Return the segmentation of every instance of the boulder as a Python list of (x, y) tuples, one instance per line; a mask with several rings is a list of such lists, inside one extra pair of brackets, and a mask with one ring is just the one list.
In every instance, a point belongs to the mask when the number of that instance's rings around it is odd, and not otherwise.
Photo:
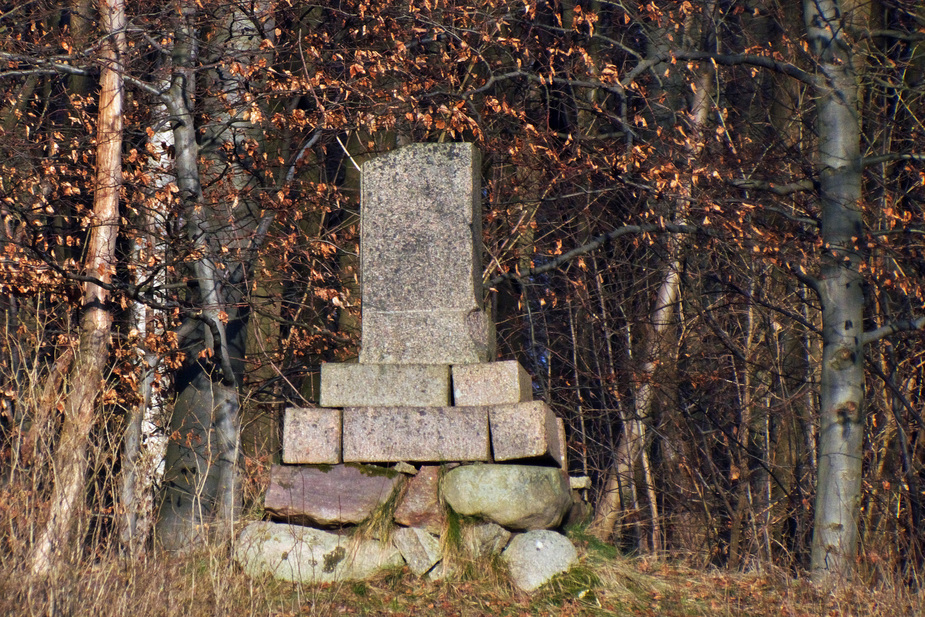
[(571, 504), (571, 499), (568, 477), (557, 468), (514, 465), (463, 465), (452, 470), (444, 476), (441, 484), (444, 500), (456, 512), (463, 515), (482, 517), (512, 530), (526, 530), (552, 528), (557, 527)]
[(326, 527), (340, 526), (359, 523), (369, 517), (375, 509), (388, 500), (404, 476), (388, 469), (372, 466), (354, 465), (310, 466), (274, 466), (271, 470), (270, 483), (265, 500), (265, 509), (271, 517), (289, 522)]
[(350, 580), (363, 580), (373, 576), (383, 569), (401, 566), (403, 561), (399, 551), (390, 544), (372, 540), (355, 541), (349, 537), (307, 527), (271, 522), (253, 522), (245, 528), (239, 538), (234, 550), (235, 559), (247, 574), (254, 577), (268, 575), (287, 581), (307, 583), (320, 583)]
[(557, 575), (566, 572), (576, 563), (578, 558), (577, 551), (569, 539), (558, 533), (547, 530), (535, 530), (514, 536), (502, 554), (502, 559), (507, 565), (512, 581), (517, 588), (525, 592), (532, 592)]

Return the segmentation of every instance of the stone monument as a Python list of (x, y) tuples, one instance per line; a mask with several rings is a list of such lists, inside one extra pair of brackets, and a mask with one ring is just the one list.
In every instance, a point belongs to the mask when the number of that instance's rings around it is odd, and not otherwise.
[[(321, 368), (321, 408), (288, 408), (284, 418), (283, 464), (273, 468), (265, 505), (268, 515), (285, 523), (254, 523), (242, 534), (237, 551), (238, 560), (252, 573), (271, 571), (284, 578), (313, 581), (361, 578), (397, 562), (396, 554), (418, 575), (438, 576), (442, 548), (438, 536), (445, 528), (444, 502), (457, 513), (482, 519), (483, 524), (468, 531), (470, 552), (481, 553), (483, 545), (500, 552), (513, 532), (557, 528), (571, 503), (563, 422), (542, 401), (533, 401), (530, 377), (517, 361), (495, 361), (495, 326), (482, 301), (480, 154), (471, 144), (416, 144), (378, 157), (363, 165), (360, 240), (362, 296), (362, 333), (359, 363), (326, 363)], [(345, 531), (387, 508), (395, 526), (390, 541), (363, 539), (362, 550), (345, 548)], [(286, 526), (301, 526), (286, 536)]]

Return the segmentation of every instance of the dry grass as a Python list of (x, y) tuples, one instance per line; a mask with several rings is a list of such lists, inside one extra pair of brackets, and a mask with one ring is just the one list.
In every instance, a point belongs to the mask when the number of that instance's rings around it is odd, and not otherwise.
[(608, 615), (676, 617), (737, 616), (797, 617), (821, 615), (834, 617), (925, 615), (925, 597), (909, 588), (880, 582), (877, 586), (860, 585), (825, 594), (810, 584), (775, 570), (745, 574), (720, 571), (706, 572), (683, 565), (641, 558), (624, 558), (584, 537), (577, 536), (583, 555), (581, 565), (531, 597), (515, 592), (495, 563), (480, 563), (457, 569), (458, 575), (441, 582), (423, 581), (404, 569), (385, 573), (370, 581), (318, 586), (300, 585), (247, 577), (232, 563), (227, 549), (204, 550), (180, 556), (154, 552), (143, 559), (127, 560), (111, 554), (81, 559), (47, 582), (36, 582), (24, 571), (19, 560), (4, 559), (0, 573), (0, 615), (120, 617), (244, 616), (324, 616), (328, 615), (454, 617), (599, 616)]

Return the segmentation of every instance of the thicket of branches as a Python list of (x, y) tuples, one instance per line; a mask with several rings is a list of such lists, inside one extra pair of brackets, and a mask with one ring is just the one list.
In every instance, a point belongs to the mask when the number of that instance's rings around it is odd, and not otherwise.
[[(150, 547), (159, 503), (177, 506), (158, 530), (167, 545), (196, 539), (190, 528), (239, 521), (242, 505), (259, 507), (264, 471), (279, 455), (279, 423), (285, 406), (317, 404), (317, 366), (357, 354), (360, 293), (356, 259), (360, 163), (408, 142), (473, 141), (482, 149), (487, 288), (499, 328), (501, 358), (518, 358), (534, 377), (534, 388), (567, 420), (572, 472), (593, 478), (594, 530), (629, 551), (667, 552), (733, 568), (764, 560), (799, 569), (811, 566), (820, 433), (843, 415), (863, 430), (863, 480), (855, 511), (861, 564), (920, 577), (923, 443), (923, 260), (925, 11), (915, 2), (808, 2), (802, 14), (789, 4), (767, 1), (638, 2), (275, 1), (127, 2), (125, 27), (113, 32), (99, 17), (117, 3), (74, 0), (66, 7), (42, 0), (0, 5), (2, 109), (0, 173), (2, 326), (2, 560), (37, 552), (33, 542), (56, 518), (68, 400), (80, 383), (81, 317), (102, 308), (113, 321), (102, 384), (94, 398), (79, 499), (50, 560)], [(125, 92), (117, 238), (107, 266), (88, 268), (97, 213), (102, 74), (118, 73)], [(826, 321), (836, 274), (856, 282), (864, 321), (846, 358), (826, 355), (834, 322)], [(853, 202), (827, 160), (835, 108), (854, 109), (860, 154), (851, 164), (861, 197)], [(857, 400), (827, 406), (824, 373), (856, 362), (864, 366)], [(852, 537), (832, 553), (854, 564)], [(166, 448), (166, 476), (156, 472)]]

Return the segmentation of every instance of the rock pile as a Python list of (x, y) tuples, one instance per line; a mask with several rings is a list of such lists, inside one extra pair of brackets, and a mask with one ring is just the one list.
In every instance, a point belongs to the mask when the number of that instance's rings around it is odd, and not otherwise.
[(417, 575), (444, 576), (448, 509), (472, 522), (462, 530), (461, 547), (477, 557), (502, 551), (517, 586), (529, 592), (576, 561), (575, 549), (563, 535), (554, 532), (573, 503), (567, 469), (564, 424), (543, 401), (533, 401), (530, 377), (517, 361), (494, 362), (494, 325), (482, 306), (480, 175), (479, 153), (469, 144), (428, 144), (407, 147), (366, 163), (363, 168), (361, 247), (363, 302), (361, 352), (358, 364), (323, 364), (321, 372), (321, 408), (289, 408), (284, 419), (283, 465), (274, 466), (264, 508), (273, 522), (254, 523), (243, 530), (235, 554), (247, 572), (309, 582), (365, 578), (384, 568), (404, 563)]

